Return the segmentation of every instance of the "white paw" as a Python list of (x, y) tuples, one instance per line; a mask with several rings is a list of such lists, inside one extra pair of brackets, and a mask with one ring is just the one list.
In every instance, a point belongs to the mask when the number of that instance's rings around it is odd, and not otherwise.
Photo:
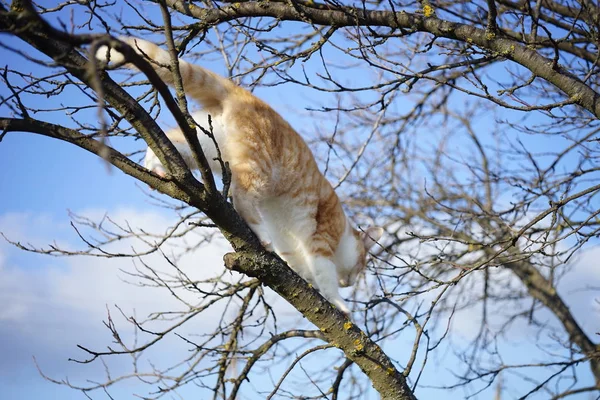
[(348, 316), (352, 315), (350, 310), (344, 301), (340, 298), (337, 299), (334, 299), (332, 303), (340, 310), (346, 314)]

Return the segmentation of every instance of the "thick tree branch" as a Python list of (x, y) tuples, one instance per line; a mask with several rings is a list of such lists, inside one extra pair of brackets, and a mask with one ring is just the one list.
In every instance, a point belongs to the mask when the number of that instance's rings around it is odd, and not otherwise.
[(327, 342), (342, 350), (348, 358), (358, 365), (365, 374), (370, 378), (373, 385), (380, 394), (382, 399), (411, 399), (415, 398), (408, 386), (404, 377), (394, 366), (384, 352), (340, 311), (336, 309), (302, 279), (271, 253), (238, 252), (225, 254), (225, 265), (229, 268), (257, 278), (270, 287), (283, 297), (319, 328)]
[(558, 88), (577, 104), (581, 106), (600, 119), (600, 95), (576, 77), (560, 67), (556, 67), (552, 61), (517, 41), (492, 35), (484, 29), (477, 28), (471, 25), (462, 24), (411, 13), (373, 10), (349, 7), (321, 7), (315, 8), (298, 4), (292, 6), (286, 2), (244, 2), (233, 5), (211, 9), (201, 8), (180, 0), (167, 0), (170, 7), (182, 13), (200, 20), (200, 24), (205, 27), (245, 17), (272, 17), (280, 20), (303, 21), (315, 24), (339, 27), (348, 26), (380, 26), (405, 29), (415, 32), (426, 32), (436, 36), (470, 43), (509, 59), (521, 65)]

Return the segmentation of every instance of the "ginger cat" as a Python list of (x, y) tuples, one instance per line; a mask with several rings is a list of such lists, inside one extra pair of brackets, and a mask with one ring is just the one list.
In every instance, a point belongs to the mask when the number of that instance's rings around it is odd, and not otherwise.
[[(229, 162), (232, 176), (231, 193), (235, 209), (248, 224), (268, 250), (273, 250), (298, 274), (313, 285), (331, 302), (346, 314), (351, 313), (338, 291), (338, 286), (345, 287), (353, 285), (358, 274), (365, 268), (367, 252), (382, 235), (383, 228), (369, 228), (364, 233), (354, 229), (343, 210), (339, 199), (332, 187), (320, 171), (310, 150), (302, 138), (280, 115), (264, 102), (229, 80), (199, 66), (180, 60), (179, 65), (185, 93), (203, 106), (203, 111), (192, 113), (196, 123), (208, 128), (208, 114), (212, 119), (213, 131), (224, 161)], [(168, 84), (173, 85), (169, 54), (154, 44), (137, 38), (120, 38), (138, 52), (148, 58), (161, 78)], [(166, 133), (183, 156), (190, 168), (195, 168), (188, 146), (180, 130), (174, 129)], [(211, 139), (198, 130), (199, 140), (213, 171), (220, 172), (221, 168), (216, 159), (216, 149)], [(167, 173), (152, 150), (148, 148), (144, 167), (163, 175)], [(95, 56), (102, 61), (124, 62), (122, 54), (102, 47)]]

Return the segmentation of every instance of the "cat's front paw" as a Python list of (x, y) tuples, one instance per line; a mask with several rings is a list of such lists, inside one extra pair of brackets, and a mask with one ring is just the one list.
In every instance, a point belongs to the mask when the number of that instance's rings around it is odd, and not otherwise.
[(345, 314), (349, 317), (351, 316), (351, 312), (347, 305), (346, 304), (342, 299), (335, 299), (333, 302), (334, 305)]

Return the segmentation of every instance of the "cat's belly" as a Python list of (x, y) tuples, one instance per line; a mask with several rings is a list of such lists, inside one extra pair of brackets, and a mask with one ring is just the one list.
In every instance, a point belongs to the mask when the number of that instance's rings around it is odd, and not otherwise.
[(306, 243), (314, 233), (316, 226), (314, 219), (309, 217), (311, 213), (310, 208), (298, 204), (298, 199), (280, 196), (275, 198), (261, 199), (259, 206), (259, 211), (275, 248), (278, 253), (285, 252), (296, 252), (302, 249), (304, 243)]

